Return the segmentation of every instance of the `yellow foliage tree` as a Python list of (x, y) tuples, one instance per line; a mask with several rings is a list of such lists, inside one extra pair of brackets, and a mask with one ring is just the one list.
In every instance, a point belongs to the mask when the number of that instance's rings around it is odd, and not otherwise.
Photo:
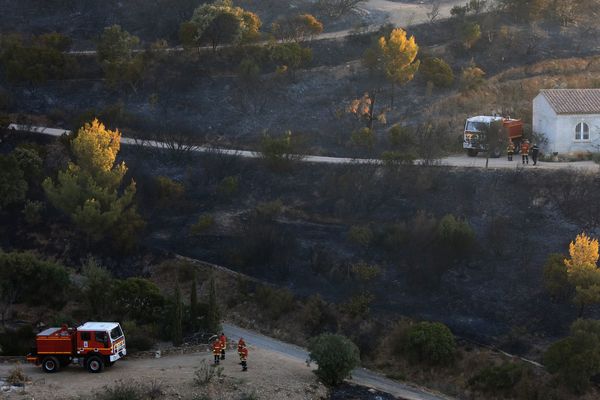
[(407, 38), (407, 32), (400, 28), (392, 30), (388, 39), (383, 36), (379, 39), (378, 44), (380, 52), (382, 56), (383, 67), (386, 76), (392, 85), (392, 108), (394, 101), (394, 86), (404, 84), (413, 79), (415, 74), (418, 70), (420, 63), (416, 58), (418, 54), (419, 48), (415, 40), (414, 36)]
[(576, 237), (575, 241), (570, 243), (569, 250), (570, 258), (564, 260), (569, 281), (576, 289), (574, 300), (580, 307), (579, 316), (581, 316), (586, 305), (594, 304), (600, 302), (600, 270), (597, 265), (599, 257), (599, 243), (597, 239), (592, 239), (583, 232)]
[(570, 259), (565, 259), (564, 262), (570, 274), (577, 271), (575, 270), (584, 269), (597, 269), (597, 263), (599, 256), (599, 243), (597, 239), (592, 239), (583, 232), (576, 237), (575, 241), (570, 243), (569, 250)]
[(97, 119), (90, 123), (86, 123), (78, 132), (71, 145), (75, 161), (69, 163), (65, 171), (59, 171), (56, 183), (49, 177), (42, 183), (49, 201), (58, 209), (67, 214), (80, 232), (84, 234), (88, 245), (110, 238), (118, 249), (128, 250), (136, 243), (136, 232), (145, 225), (136, 210), (135, 201), (136, 186), (134, 181), (123, 187), (123, 179), (127, 171), (124, 162), (116, 164), (116, 158), (120, 148), (120, 132), (106, 129)]

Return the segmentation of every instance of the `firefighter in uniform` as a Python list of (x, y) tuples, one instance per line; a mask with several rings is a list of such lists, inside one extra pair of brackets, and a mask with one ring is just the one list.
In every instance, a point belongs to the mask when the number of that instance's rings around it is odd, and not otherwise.
[(227, 347), (227, 339), (223, 332), (220, 334), (219, 340), (221, 344), (221, 360), (224, 360), (225, 358), (225, 351)]
[(220, 360), (221, 352), (221, 348), (222, 348), (220, 339), (216, 338), (213, 343), (212, 346), (212, 350), (214, 358), (214, 363), (215, 365), (219, 364)]
[(508, 143), (507, 149), (508, 161), (513, 161), (513, 157), (515, 149), (515, 146), (511, 139), (510, 141), (509, 139), (509, 145)]
[(247, 346), (244, 345), (240, 350), (240, 358), (242, 367), (242, 371), (247, 371), (247, 366), (248, 350)]
[(531, 149), (531, 155), (534, 167), (536, 164), (537, 166), (538, 155), (539, 157), (539, 150), (540, 152), (538, 145), (535, 143), (534, 143)]
[(528, 156), (530, 147), (529, 142), (526, 138), (521, 145), (522, 164), (528, 164), (529, 162), (529, 158)]
[(237, 345), (237, 351), (240, 358), (240, 366), (241, 364), (241, 355), (242, 351), (241, 351), (246, 345), (244, 340), (241, 336), (240, 338)]

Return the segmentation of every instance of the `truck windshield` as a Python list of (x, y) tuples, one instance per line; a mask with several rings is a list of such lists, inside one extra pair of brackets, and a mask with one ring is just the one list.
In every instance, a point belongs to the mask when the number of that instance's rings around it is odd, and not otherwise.
[(467, 121), (466, 131), (473, 132), (481, 132), (485, 130), (488, 125), (484, 122), (481, 122)]
[(120, 326), (117, 326), (110, 331), (110, 336), (112, 340), (118, 339), (119, 338), (123, 336), (123, 333)]

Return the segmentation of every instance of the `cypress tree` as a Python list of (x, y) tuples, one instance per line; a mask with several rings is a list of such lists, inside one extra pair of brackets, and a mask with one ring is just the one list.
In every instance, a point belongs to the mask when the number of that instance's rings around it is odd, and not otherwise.
[(174, 307), (172, 329), (171, 338), (174, 345), (177, 346), (181, 345), (183, 341), (182, 334), (182, 327), (183, 311), (181, 291), (178, 283), (175, 290), (174, 301)]
[(190, 318), (190, 324), (192, 331), (196, 332), (198, 328), (198, 313), (197, 290), (197, 286), (195, 274), (194, 274), (191, 285), (190, 294), (190, 312), (189, 310)]

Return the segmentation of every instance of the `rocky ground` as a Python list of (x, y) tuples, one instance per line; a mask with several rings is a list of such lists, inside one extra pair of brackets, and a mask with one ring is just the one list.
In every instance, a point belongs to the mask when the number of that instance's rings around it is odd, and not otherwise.
[[(91, 393), (102, 393), (107, 386), (124, 385), (154, 385), (157, 392), (161, 392), (160, 399), (193, 399), (205, 394), (215, 399), (226, 400), (240, 399), (241, 394), (257, 399), (317, 400), (327, 398), (327, 391), (316, 379), (311, 369), (304, 363), (277, 353), (250, 347), (249, 368), (247, 372), (242, 372), (236, 353), (230, 350), (227, 358), (220, 365), (223, 369), (220, 376), (215, 376), (209, 384), (199, 385), (194, 383), (195, 373), (198, 369), (205, 370), (214, 368), (211, 364), (212, 356), (209, 352), (142, 359), (126, 358), (100, 374), (91, 374), (82, 368), (73, 366), (54, 374), (46, 374), (38, 367), (31, 365), (21, 365), (29, 380), (25, 386), (0, 393), (1, 399), (88, 399)], [(0, 377), (6, 377), (15, 366), (13, 363), (0, 364)]]

